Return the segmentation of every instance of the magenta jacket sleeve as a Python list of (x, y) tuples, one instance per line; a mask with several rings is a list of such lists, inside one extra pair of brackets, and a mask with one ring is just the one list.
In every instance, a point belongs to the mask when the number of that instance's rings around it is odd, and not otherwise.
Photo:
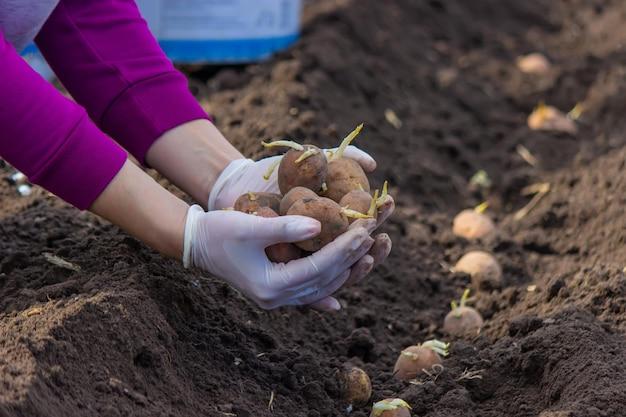
[(90, 116), (101, 129), (115, 139), (140, 161), (145, 163), (145, 154), (155, 140), (168, 130), (185, 122), (208, 117), (188, 90), (187, 79), (174, 68), (153, 37), (133, 0), (61, 0), (36, 39), (37, 44), (57, 75), (76, 101), (86, 108)]
[(127, 153), (99, 130), (89, 118), (84, 109), (64, 97), (52, 86), (29, 67), (4, 38), (0, 29), (0, 156), (26, 174), (32, 182), (38, 184), (81, 209), (87, 209), (121, 168), (127, 158)]

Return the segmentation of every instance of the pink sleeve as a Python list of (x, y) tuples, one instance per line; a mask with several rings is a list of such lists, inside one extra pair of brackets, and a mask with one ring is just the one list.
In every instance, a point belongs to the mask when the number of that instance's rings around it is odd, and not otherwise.
[(160, 48), (132, 0), (62, 0), (42, 29), (36, 40), (37, 44), (61, 81), (76, 100), (87, 109), (90, 116), (101, 129), (115, 139), (143, 163), (147, 151), (156, 139), (168, 130), (185, 122), (208, 117), (188, 90), (186, 78), (176, 70)]
[(32, 182), (38, 184), (81, 209), (87, 209), (119, 171), (127, 158), (126, 152), (100, 131), (88, 117), (84, 109), (64, 97), (52, 86), (31, 69), (4, 38), (0, 30), (0, 156), (26, 174)]

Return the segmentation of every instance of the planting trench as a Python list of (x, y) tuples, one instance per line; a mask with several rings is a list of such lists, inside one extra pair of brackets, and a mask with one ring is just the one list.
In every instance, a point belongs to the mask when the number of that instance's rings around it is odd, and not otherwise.
[[(356, 143), (375, 157), (379, 166), (372, 183), (389, 179), (398, 208), (385, 227), (395, 244), (387, 263), (377, 268), (366, 283), (342, 290), (338, 296), (345, 308), (337, 314), (323, 314), (305, 309), (260, 310), (225, 284), (162, 258), (116, 228), (87, 213), (80, 213), (38, 189), (29, 197), (18, 197), (12, 185), (0, 184), (0, 416), (341, 416), (347, 413), (336, 382), (336, 370), (347, 361), (364, 368), (373, 380), (373, 400), (397, 396), (411, 404), (415, 416), (626, 416), (626, 138), (626, 50), (626, 5), (618, 0), (442, 1), (323, 0), (307, 4), (302, 41), (267, 63), (209, 73), (203, 69), (187, 68), (199, 97), (226, 136), (249, 157), (263, 156), (260, 139), (290, 137), (330, 147), (362, 120), (367, 126)], [(504, 268), (504, 288), (475, 294), (474, 302), (487, 321), (482, 333), (473, 339), (453, 341), (442, 372), (409, 384), (392, 379), (393, 363), (402, 348), (433, 337), (445, 338), (440, 329), (451, 299), (458, 298), (469, 282), (467, 275), (450, 273), (450, 266), (469, 249), (491, 250)], [(451, 234), (453, 214), (484, 201), (491, 203), (487, 212), (499, 223), (497, 238), (471, 244)], [(525, 118), (540, 100), (566, 111), (583, 102), (578, 134), (529, 131)], [(553, 62), (551, 73), (538, 77), (519, 73), (514, 62), (519, 55), (535, 51), (544, 52)], [(530, 200), (519, 193), (526, 185), (547, 181), (551, 190), (521, 221), (514, 214)], [(494, 183), (488, 192), (468, 188), (468, 178), (483, 168)], [(51, 264), (43, 254), (51, 253), (81, 267), (77, 271)], [(515, 150), (523, 144), (538, 160), (532, 167)], [(402, 123), (395, 127), (384, 118), (390, 108)], [(354, 417), (369, 416), (370, 406), (352, 410)]]

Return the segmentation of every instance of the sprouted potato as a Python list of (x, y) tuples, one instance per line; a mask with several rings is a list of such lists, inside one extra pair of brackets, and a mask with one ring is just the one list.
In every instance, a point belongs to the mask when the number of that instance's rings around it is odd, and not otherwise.
[(441, 356), (447, 356), (448, 352), (449, 344), (436, 340), (430, 340), (419, 345), (411, 346), (403, 350), (400, 354), (394, 368), (394, 376), (398, 379), (407, 381), (415, 378), (424, 371), (431, 372), (434, 365), (440, 365), (442, 362)]
[(352, 405), (361, 406), (366, 404), (370, 399), (372, 392), (372, 388), (370, 379), (366, 372), (360, 368), (356, 367), (348, 366), (339, 374), (339, 381), (341, 388), (343, 397), (346, 402)]
[(377, 402), (373, 405), (372, 410), (370, 417), (411, 417), (410, 412), (411, 408), (408, 403), (401, 399), (397, 398), (391, 399), (385, 399), (381, 401)]
[(278, 194), (262, 192), (249, 192), (242, 195), (234, 202), (234, 210), (250, 214), (254, 213), (261, 207), (268, 207), (277, 212), (278, 212), (281, 200), (282, 197)]
[[(302, 257), (302, 250), (292, 243), (282, 242), (270, 246), (265, 249), (266, 254), (271, 261), (278, 263), (286, 263), (292, 260), (298, 259)], [(278, 215), (275, 211), (268, 207), (261, 207), (253, 214), (267, 218), (278, 217)]]
[(280, 215), (286, 215), (290, 207), (297, 201), (304, 198), (318, 198), (317, 194), (311, 190), (307, 188), (298, 186), (293, 188), (284, 195), (280, 203), (279, 211)]
[(455, 300), (451, 302), (451, 311), (445, 316), (443, 329), (446, 333), (453, 336), (460, 337), (472, 334), (477, 334), (483, 326), (483, 319), (479, 312), (473, 308), (466, 305), (470, 290), (466, 288), (458, 305)]
[(555, 107), (546, 105), (544, 103), (540, 103), (527, 118), (527, 124), (530, 129), (535, 130), (558, 131), (566, 132), (573, 135), (577, 133), (578, 129), (576, 122)]
[[(292, 141), (283, 141), (281, 140), (268, 143), (263, 142), (263, 145), (268, 148), (280, 146), (284, 146), (292, 148), (280, 159), (278, 170), (278, 183), (280, 191), (284, 195), (293, 188), (299, 186), (308, 188), (317, 193), (323, 190), (328, 171), (328, 163), (325, 154), (317, 147), (313, 145), (301, 145)], [(265, 177), (267, 180), (275, 167), (271, 167)]]
[(339, 202), (340, 207), (346, 207), (364, 214), (367, 214), (370, 210), (374, 199), (371, 194), (363, 190), (353, 190), (344, 195)]
[(304, 198), (297, 201), (289, 208), (287, 215), (300, 215), (310, 217), (318, 220), (321, 224), (321, 232), (316, 236), (307, 240), (295, 243), (297, 246), (309, 252), (314, 252), (320, 249), (327, 244), (346, 231), (349, 225), (348, 218), (340, 206), (336, 203), (328, 198), (319, 197), (317, 198)]
[(496, 229), (495, 225), (491, 219), (483, 213), (486, 204), (482, 204), (474, 209), (467, 209), (460, 212), (453, 220), (453, 233), (458, 236), (471, 240), (479, 239), (488, 237), (494, 234)]
[(359, 163), (352, 159), (343, 157), (345, 150), (362, 130), (363, 124), (359, 124), (342, 142), (336, 152), (330, 154), (328, 158), (328, 170), (323, 195), (338, 203), (348, 192), (355, 190), (362, 190), (366, 192), (370, 192), (370, 185), (366, 175)]
[(544, 74), (551, 70), (551, 65), (548, 59), (543, 54), (539, 53), (531, 53), (517, 58), (517, 66), (522, 72), (530, 74)]
[[(370, 186), (364, 171), (356, 161), (344, 157), (344, 153), (350, 143), (359, 133), (363, 126), (362, 123), (343, 140), (336, 152), (329, 152), (328, 156), (318, 148), (312, 145), (301, 145), (293, 141), (281, 140), (268, 143), (263, 142), (263, 146), (270, 148), (282, 146), (291, 148), (288, 152), (271, 165), (263, 176), (265, 180), (269, 180), (275, 169), (278, 168), (277, 179), (280, 191), (285, 195), (280, 201), (277, 208), (271, 208), (282, 215), (301, 215), (313, 218), (321, 222), (321, 233), (316, 237), (294, 244), (304, 251), (315, 252), (347, 230), (352, 219), (369, 218), (377, 218), (378, 210), (384, 203), (387, 191), (387, 182), (383, 188), (383, 194), (379, 198), (377, 191), (373, 197), (369, 195)], [(349, 200), (343, 208), (338, 203), (344, 195), (353, 190), (363, 191), (367, 196), (360, 197), (367, 205), (358, 204), (358, 210), (351, 207), (356, 204), (356, 200)], [(329, 186), (329, 168), (332, 164), (335, 170)], [(334, 200), (326, 197), (333, 196)]]
[(454, 272), (462, 272), (470, 275), (473, 286), (477, 289), (489, 290), (502, 287), (502, 270), (500, 265), (496, 259), (489, 253), (482, 251), (470, 251), (461, 257), (454, 267)]
[[(378, 190), (375, 191), (373, 196), (362, 190), (354, 190), (349, 192), (340, 200), (339, 205), (344, 208), (352, 210), (365, 215), (371, 218), (377, 218), (378, 210), (384, 203), (387, 193), (388, 184), (386, 180), (383, 186), (382, 195), (378, 195)], [(351, 223), (356, 219), (350, 217), (349, 222)]]

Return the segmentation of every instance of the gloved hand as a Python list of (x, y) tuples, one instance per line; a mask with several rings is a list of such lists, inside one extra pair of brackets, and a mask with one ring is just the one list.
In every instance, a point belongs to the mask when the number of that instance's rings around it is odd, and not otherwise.
[[(275, 169), (267, 181), (263, 177), (268, 170), (281, 156), (274, 156), (255, 161), (248, 159), (241, 159), (231, 162), (219, 176), (209, 196), (208, 209), (213, 210), (231, 207), (239, 196), (248, 192), (267, 192), (280, 193), (277, 178), (278, 169)], [(377, 265), (383, 262), (391, 251), (392, 242), (387, 234), (383, 233), (377, 235), (369, 253), (361, 258), (352, 268), (352, 272), (346, 284), (351, 285), (358, 283)], [(354, 146), (350, 145), (345, 149), (344, 156), (356, 160), (367, 173), (376, 170), (377, 163), (370, 155)], [(395, 204), (392, 196), (387, 196), (379, 211), (374, 229), (384, 223), (394, 210)], [(337, 303), (333, 298), (326, 298), (312, 305), (312, 307), (325, 310)]]
[[(331, 295), (349, 279), (358, 280), (373, 267), (374, 259), (367, 254), (375, 241), (369, 235), (376, 226), (374, 219), (362, 220), (353, 223), (348, 231), (312, 255), (284, 264), (272, 263), (265, 254), (265, 248), (276, 243), (301, 241), (319, 234), (321, 226), (317, 220), (302, 216), (285, 216), (273, 218), (265, 218), (233, 211), (219, 210), (205, 213), (200, 206), (195, 205), (189, 209), (185, 225), (183, 262), (186, 267), (195, 266), (211, 273), (228, 282), (264, 309), (272, 309), (280, 306), (313, 304), (316, 308), (324, 310), (339, 310), (339, 303)], [(370, 257), (369, 262), (359, 261)]]

